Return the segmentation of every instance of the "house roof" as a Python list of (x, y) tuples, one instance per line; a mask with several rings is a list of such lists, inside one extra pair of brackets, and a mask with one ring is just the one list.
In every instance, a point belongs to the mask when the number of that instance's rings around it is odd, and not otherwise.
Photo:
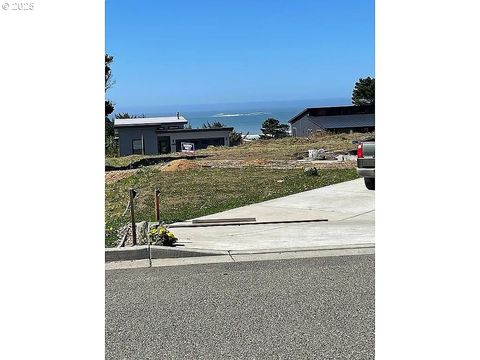
[(199, 132), (203, 132), (222, 131), (232, 131), (235, 129), (232, 127), (220, 127), (216, 128), (210, 128), (190, 129), (181, 129), (161, 130), (157, 130), (157, 133), (182, 133)]
[(325, 129), (355, 128), (374, 127), (375, 125), (375, 119), (373, 116), (369, 117), (347, 116), (333, 116), (329, 117), (321, 116), (310, 116), (307, 118), (320, 126)]
[(305, 116), (316, 117), (328, 117), (332, 116), (366, 114), (374, 114), (375, 110), (374, 105), (363, 105), (359, 106), (351, 105), (344, 105), (340, 106), (329, 106), (323, 107), (307, 108), (292, 118), (288, 122), (292, 124)]
[(185, 123), (189, 122), (182, 116), (178, 118), (175, 116), (169, 116), (167, 117), (162, 117), (140, 118), (118, 119), (114, 120), (114, 127), (135, 126), (152, 126), (164, 124), (175, 123)]

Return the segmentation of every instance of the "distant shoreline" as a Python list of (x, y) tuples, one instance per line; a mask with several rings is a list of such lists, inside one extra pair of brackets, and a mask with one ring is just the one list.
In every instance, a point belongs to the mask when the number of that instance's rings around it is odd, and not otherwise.
[[(307, 107), (343, 105), (349, 104), (350, 100), (342, 99), (335, 99), (311, 100), (299, 100), (280, 102), (259, 102), (252, 106), (253, 103), (219, 104), (215, 105), (200, 105), (180, 106), (172, 109), (172, 111), (162, 110), (158, 106), (155, 111), (150, 107), (142, 107), (143, 111), (134, 111), (136, 107), (116, 108), (114, 113), (127, 112), (132, 115), (144, 115), (147, 117), (152, 117), (173, 115), (178, 111), (185, 117), (193, 128), (202, 128), (204, 124), (216, 122), (220, 122), (226, 126), (234, 127), (236, 132), (252, 135), (261, 134), (262, 123), (268, 118), (274, 118), (285, 124), (293, 117), (302, 111)], [(193, 110), (192, 107), (203, 107), (203, 109)]]

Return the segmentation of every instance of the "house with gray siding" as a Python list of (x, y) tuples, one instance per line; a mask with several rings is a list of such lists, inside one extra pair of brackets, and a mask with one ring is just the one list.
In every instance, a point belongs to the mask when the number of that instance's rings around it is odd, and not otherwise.
[(205, 148), (211, 145), (216, 146), (229, 146), (229, 136), (233, 129), (232, 127), (197, 129), (189, 129), (184, 127), (188, 122), (184, 117), (177, 114), (178, 116), (166, 117), (115, 119), (114, 126), (118, 136), (119, 152), (120, 157), (135, 154), (149, 155), (158, 154), (163, 154), (175, 152), (180, 152), (182, 148), (182, 142), (187, 143), (193, 143), (196, 150)]
[(373, 105), (349, 106), (322, 107), (314, 108), (308, 108), (289, 120), (291, 127), (291, 134), (295, 137), (307, 137), (322, 132), (346, 133), (359, 132), (371, 132), (375, 130), (375, 110)]

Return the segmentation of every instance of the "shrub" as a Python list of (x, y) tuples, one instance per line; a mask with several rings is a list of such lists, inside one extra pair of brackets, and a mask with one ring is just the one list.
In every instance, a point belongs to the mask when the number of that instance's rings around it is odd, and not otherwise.
[(174, 236), (173, 232), (169, 231), (165, 226), (158, 226), (156, 227), (152, 227), (148, 233), (149, 241), (150, 239), (150, 244), (154, 245), (173, 246), (175, 246), (174, 245), (178, 239)]
[(229, 135), (229, 140), (230, 146), (236, 146), (241, 144), (243, 140), (242, 137), (242, 133), (239, 133), (233, 130)]
[(118, 141), (112, 136), (107, 136), (109, 137), (105, 137), (105, 155), (108, 157), (117, 157), (119, 149), (118, 148)]
[(317, 168), (313, 167), (311, 168), (305, 168), (304, 171), (305, 175), (310, 176), (316, 176), (318, 175), (318, 171)]

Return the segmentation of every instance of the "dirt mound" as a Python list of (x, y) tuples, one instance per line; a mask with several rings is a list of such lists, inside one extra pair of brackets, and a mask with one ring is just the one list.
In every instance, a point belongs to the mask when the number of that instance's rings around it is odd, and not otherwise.
[(108, 183), (112, 183), (128, 177), (132, 175), (137, 171), (135, 170), (122, 170), (118, 171), (110, 171), (105, 173), (105, 182)]
[(178, 159), (179, 160), (174, 160), (165, 165), (161, 167), (161, 171), (164, 172), (171, 172), (184, 170), (195, 169), (201, 168), (201, 165), (192, 160)]

